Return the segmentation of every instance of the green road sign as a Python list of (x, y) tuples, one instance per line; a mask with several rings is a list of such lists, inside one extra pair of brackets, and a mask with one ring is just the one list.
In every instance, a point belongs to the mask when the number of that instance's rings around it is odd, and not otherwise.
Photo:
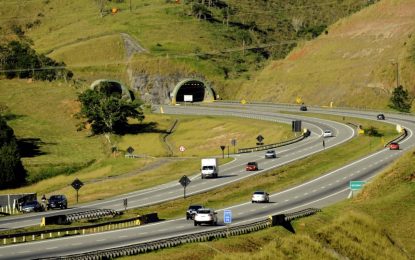
[(363, 181), (350, 181), (350, 189), (353, 190), (358, 190), (362, 189), (364, 185), (367, 182)]

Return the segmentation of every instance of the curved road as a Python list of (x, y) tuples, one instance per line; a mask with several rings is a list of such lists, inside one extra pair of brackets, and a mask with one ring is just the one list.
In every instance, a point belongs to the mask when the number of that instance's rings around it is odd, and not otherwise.
[[(323, 207), (346, 198), (349, 194), (348, 184), (350, 180), (368, 180), (398, 157), (405, 151), (412, 148), (415, 144), (415, 138), (413, 134), (415, 130), (415, 119), (411, 116), (386, 114), (387, 123), (400, 124), (409, 131), (408, 137), (400, 143), (402, 149), (398, 151), (390, 151), (386, 148), (372, 154), (315, 179), (275, 194), (271, 195), (271, 204), (253, 204), (249, 202), (231, 207), (233, 215), (233, 224), (253, 221), (271, 214), (294, 211), (309, 207)], [(136, 243), (183, 234), (218, 228), (221, 227), (194, 227), (192, 222), (182, 218), (138, 227), (101, 233), (21, 244), (0, 247), (0, 259), (15, 259), (53, 256), (71, 254)], [(221, 182), (229, 182), (228, 178), (246, 178), (247, 174), (242, 169), (247, 159), (251, 160), (253, 156), (257, 158), (262, 169), (268, 169), (309, 155), (318, 152), (322, 149), (320, 134), (322, 129), (328, 128), (334, 130), (336, 136), (326, 141), (326, 148), (339, 144), (351, 138), (354, 134), (354, 130), (345, 125), (318, 119), (304, 118), (296, 116), (281, 115), (282, 117), (300, 119), (308, 123), (313, 135), (304, 141), (293, 145), (290, 149), (286, 147), (277, 149), (278, 159), (264, 160), (261, 152), (240, 156), (233, 162), (221, 167), (221, 174), (227, 175), (236, 175), (225, 178), (202, 180), (195, 175), (192, 183), (188, 188), (189, 194), (202, 191), (205, 187), (212, 187)], [(269, 105), (251, 105), (247, 111), (246, 107), (234, 104), (219, 104), (206, 107), (193, 107), (189, 109), (178, 107), (165, 108), (171, 113), (240, 113), (245, 113), (249, 116), (268, 117), (276, 116), (278, 110), (293, 111), (298, 112), (298, 107)], [(315, 112), (320, 112), (374, 119), (377, 113), (371, 112), (329, 110), (315, 108)], [(162, 190), (172, 188), (178, 184), (171, 183), (156, 188), (157, 195)], [(153, 189), (141, 192), (150, 194)], [(221, 210), (219, 210), (220, 222), (222, 223)], [(174, 189), (170, 193), (174, 198)], [(231, 108), (223, 108), (227, 105)], [(203, 187), (204, 183), (209, 185)]]

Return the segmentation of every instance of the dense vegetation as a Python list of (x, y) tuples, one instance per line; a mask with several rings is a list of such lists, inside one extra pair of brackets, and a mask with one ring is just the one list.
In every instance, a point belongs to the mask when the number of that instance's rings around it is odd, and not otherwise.
[(0, 181), (0, 189), (16, 187), (22, 186), (25, 182), (26, 172), (22, 164), (17, 142), (13, 129), (8, 126), (6, 121), (0, 113)]
[(400, 85), (394, 89), (391, 96), (390, 101), (391, 102), (390, 107), (397, 110), (401, 112), (410, 112), (412, 103), (412, 98), (410, 98), (409, 94), (407, 89), (404, 89), (402, 85)]
[(145, 118), (140, 107), (141, 103), (136, 100), (132, 101), (121, 98), (121, 96), (116, 95), (102, 91), (89, 89), (79, 95), (79, 100), (82, 105), (80, 115), (86, 118), (85, 124), (91, 124), (92, 132), (95, 134), (119, 134), (125, 132), (128, 125), (128, 118), (136, 119), (141, 121)]
[(13, 40), (6, 44), (0, 46), (0, 74), (5, 75), (9, 80), (16, 77), (21, 78), (31, 78), (39, 80), (45, 80), (52, 81), (58, 79), (63, 79), (67, 80), (72, 78), (73, 73), (65, 68), (65, 63), (61, 62), (57, 62), (50, 58), (42, 54), (37, 54), (35, 50), (31, 48), (29, 44), (22, 41), (17, 41)]

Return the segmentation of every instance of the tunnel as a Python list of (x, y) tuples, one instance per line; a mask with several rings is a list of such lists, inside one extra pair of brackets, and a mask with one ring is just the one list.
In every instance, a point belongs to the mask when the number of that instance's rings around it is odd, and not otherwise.
[(95, 90), (97, 90), (103, 92), (108, 96), (114, 96), (120, 98), (127, 99), (131, 101), (132, 97), (129, 91), (123, 84), (118, 81), (105, 79), (100, 79), (95, 81), (91, 84), (90, 89)]
[(184, 102), (184, 95), (192, 95), (192, 102), (206, 102), (215, 100), (215, 95), (212, 89), (204, 82), (200, 80), (192, 79), (185, 79), (178, 83), (175, 87), (171, 95), (173, 105), (177, 102)]

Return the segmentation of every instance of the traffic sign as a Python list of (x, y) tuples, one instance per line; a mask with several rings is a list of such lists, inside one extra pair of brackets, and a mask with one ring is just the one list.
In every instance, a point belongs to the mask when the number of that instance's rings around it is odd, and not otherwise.
[(132, 154), (134, 152), (134, 148), (132, 148), (131, 146), (127, 148), (127, 152), (130, 154)]
[(362, 189), (364, 185), (367, 182), (363, 181), (350, 181), (350, 189), (353, 190), (358, 190)]
[(180, 146), (179, 149), (180, 152), (183, 152), (187, 149), (183, 146)]
[(186, 188), (190, 183), (191, 182), (189, 178), (185, 175), (184, 176), (183, 175), (179, 181), (179, 183), (183, 186), (184, 190), (184, 193), (183, 198), (186, 198)]
[(232, 220), (232, 214), (231, 210), (224, 210), (224, 223), (227, 224), (231, 224)]
[(78, 179), (75, 179), (71, 184), (71, 185), (75, 190), (79, 190), (84, 184)]
[(258, 135), (257, 138), (256, 138), (259, 143), (261, 143), (264, 139), (265, 138), (261, 135)]
[(187, 185), (190, 184), (191, 181), (185, 174), (179, 181), (183, 187), (189, 186)]

